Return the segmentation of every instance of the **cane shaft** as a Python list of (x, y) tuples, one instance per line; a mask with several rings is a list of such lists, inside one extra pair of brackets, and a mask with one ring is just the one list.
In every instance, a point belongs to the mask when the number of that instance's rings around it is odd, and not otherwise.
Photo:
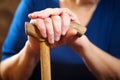
[(41, 42), (40, 43), (40, 53), (41, 67), (41, 76), (42, 80), (51, 80), (51, 72), (50, 68), (51, 70), (50, 65), (50, 49), (47, 43), (43, 41)]

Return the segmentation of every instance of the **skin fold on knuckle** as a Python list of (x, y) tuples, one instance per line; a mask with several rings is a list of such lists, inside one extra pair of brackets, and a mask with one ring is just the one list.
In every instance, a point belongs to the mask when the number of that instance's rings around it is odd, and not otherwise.
[(62, 16), (62, 27), (63, 25), (62, 30), (62, 35), (66, 35), (65, 34), (69, 28), (70, 22), (70, 18), (68, 14), (64, 13)]
[[(56, 21), (57, 26), (56, 27), (57, 27), (56, 32), (55, 32), (56, 34), (55, 34), (55, 37), (56, 39), (54, 40), (59, 41), (61, 37), (62, 34), (62, 28), (63, 26), (62, 26), (62, 20), (61, 17), (58, 17)], [(58, 26), (58, 27), (57, 26)]]
[(53, 18), (53, 22), (55, 34), (56, 36), (60, 36), (61, 34), (61, 20), (60, 16), (54, 16)]
[(39, 19), (39, 24), (38, 28), (40, 31), (41, 35), (45, 38), (47, 37), (46, 34), (46, 30), (44, 22), (42, 19)]
[(47, 31), (48, 39), (49, 43), (54, 43), (54, 34), (52, 22), (51, 18), (47, 18), (43, 21), (45, 21), (46, 31)]

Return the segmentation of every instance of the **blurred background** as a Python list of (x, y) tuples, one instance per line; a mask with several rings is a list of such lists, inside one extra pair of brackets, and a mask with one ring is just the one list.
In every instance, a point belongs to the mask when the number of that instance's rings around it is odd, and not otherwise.
[(14, 15), (14, 13), (20, 1), (21, 0), (0, 0), (0, 60), (2, 55), (1, 54), (2, 43), (3, 45), (6, 36), (8, 32), (10, 24)]

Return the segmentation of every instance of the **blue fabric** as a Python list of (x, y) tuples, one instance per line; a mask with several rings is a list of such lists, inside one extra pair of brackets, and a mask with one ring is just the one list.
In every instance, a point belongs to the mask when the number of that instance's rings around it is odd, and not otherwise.
[[(100, 0), (99, 4), (96, 9), (90, 21), (87, 26), (87, 31), (85, 35), (88, 37), (91, 42), (101, 49), (109, 53), (117, 58), (120, 58), (120, 17), (119, 12), (120, 14), (120, 8), (119, 3), (120, 5), (120, 0)], [(21, 0), (21, 2), (16, 12), (12, 23), (7, 37), (4, 43), (2, 50), (2, 60), (14, 55), (20, 51), (23, 47), (24, 46), (27, 39), (27, 37), (25, 33), (24, 25), (25, 21), (30, 21), (30, 19), (26, 16), (30, 13), (35, 11), (39, 11), (49, 7), (50, 8), (60, 7), (59, 6), (59, 0)], [(66, 46), (62, 46), (60, 47), (55, 49), (51, 51), (51, 55), (52, 73), (52, 80), (93, 80), (95, 79), (93, 75), (89, 72), (82, 60), (75, 52)], [(40, 80), (39, 63), (38, 64), (35, 69), (32, 76), (31, 76), (30, 80)]]

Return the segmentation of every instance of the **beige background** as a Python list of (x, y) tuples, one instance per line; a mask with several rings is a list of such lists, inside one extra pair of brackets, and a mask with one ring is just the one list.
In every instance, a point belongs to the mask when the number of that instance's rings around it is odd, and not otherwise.
[(9, 27), (9, 26), (14, 15), (14, 13), (17, 7), (19, 2), (21, 1), (19, 0), (0, 0), (0, 59), (1, 57), (1, 51), (2, 45), (4, 41), (8, 31)]

